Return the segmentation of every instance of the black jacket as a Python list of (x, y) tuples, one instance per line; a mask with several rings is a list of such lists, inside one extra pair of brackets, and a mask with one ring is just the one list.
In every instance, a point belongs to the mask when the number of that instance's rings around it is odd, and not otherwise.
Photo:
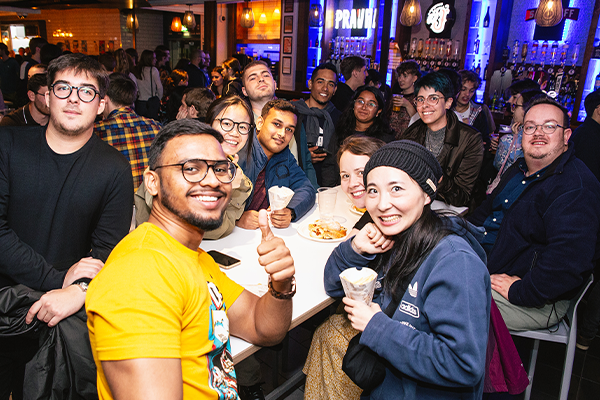
[[(450, 205), (459, 206), (468, 206), (473, 188), (478, 177), (482, 163), (484, 150), (481, 135), (475, 129), (461, 122), (453, 111), (446, 111), (447, 123), (444, 144), (440, 154), (437, 158), (443, 170), (443, 179), (438, 189), (439, 199)], [(425, 146), (427, 126), (423, 121), (419, 120), (409, 127), (400, 138), (414, 141)]]
[(61, 400), (98, 399), (96, 383), (96, 369), (90, 345), (87, 327), (87, 318), (84, 308), (51, 328), (36, 319), (29, 326), (24, 321), (29, 308), (45, 293), (33, 290), (23, 285), (17, 285), (0, 289), (0, 339), (12, 337), (25, 336), (32, 338), (39, 338), (39, 348), (32, 360), (27, 363), (25, 373), (24, 400)]

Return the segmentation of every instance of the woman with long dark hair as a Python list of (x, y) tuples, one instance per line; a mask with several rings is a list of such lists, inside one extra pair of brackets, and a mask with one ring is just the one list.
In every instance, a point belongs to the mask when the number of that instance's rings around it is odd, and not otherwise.
[(221, 97), (223, 92), (225, 80), (224, 82), (224, 69), (220, 66), (216, 66), (211, 72), (211, 78), (212, 84), (211, 82), (210, 88), (213, 92), (217, 98)]
[(118, 72), (127, 76), (137, 85), (137, 80), (135, 76), (132, 72), (132, 68), (130, 60), (130, 56), (121, 48), (114, 51), (114, 56), (116, 60), (116, 64), (114, 72)]
[(156, 62), (156, 56), (154, 52), (149, 50), (144, 50), (141, 56), (135, 72), (139, 92), (139, 96), (136, 102), (136, 113), (145, 117), (158, 120), (159, 116), (160, 104), (163, 94), (163, 87), (160, 78), (160, 74), (158, 70), (155, 66)]
[(342, 114), (339, 119), (336, 128), (336, 134), (339, 145), (349, 136), (356, 134), (380, 139), (387, 143), (394, 140), (393, 132), (390, 127), (384, 114), (385, 103), (383, 95), (379, 89), (371, 86), (361, 86), (356, 91), (350, 104)]
[(166, 85), (164, 89), (164, 96), (162, 102), (164, 109), (164, 121), (169, 122), (174, 121), (180, 108), (184, 90), (188, 87), (188, 74), (185, 70), (174, 69), (166, 81)]
[(485, 264), (485, 253), (474, 236), (479, 234), (457, 218), (440, 216), (430, 209), (443, 171), (434, 156), (424, 146), (401, 139), (382, 147), (371, 157), (364, 170), (365, 184), (367, 192), (366, 207), (374, 222), (364, 226), (356, 236), (338, 246), (327, 261), (324, 278), (326, 293), (333, 297), (345, 296), (339, 274), (350, 268), (370, 267), (377, 272), (374, 297), (371, 305), (346, 297), (342, 299), (352, 328), (361, 333), (360, 344), (372, 350), (385, 366), (385, 373), (368, 395), (371, 400), (386, 399), (481, 399), (483, 392), (491, 297), (490, 277)]
[(240, 62), (235, 58), (230, 58), (222, 63), (224, 82), (222, 92), (223, 97), (234, 94), (241, 96), (243, 96), (242, 87), (241, 74), (242, 76), (242, 70)]

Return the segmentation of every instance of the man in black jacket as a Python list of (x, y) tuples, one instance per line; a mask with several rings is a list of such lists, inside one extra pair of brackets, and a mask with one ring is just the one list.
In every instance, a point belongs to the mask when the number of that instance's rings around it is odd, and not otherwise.
[[(45, 95), (52, 116), (47, 127), (0, 128), (0, 256), (0, 288), (21, 284), (36, 290), (47, 291), (30, 309), (25, 320), (29, 325), (35, 318), (51, 326), (80, 310), (84, 303), (88, 283), (102, 267), (112, 249), (128, 232), (131, 220), (133, 199), (133, 184), (130, 166), (124, 156), (93, 134), (94, 119), (104, 110), (108, 79), (106, 73), (98, 62), (81, 54), (70, 54), (54, 60), (48, 68), (48, 91)], [(11, 392), (14, 400), (22, 398), (24, 367), (37, 349), (37, 340), (18, 336), (0, 341), (0, 400), (8, 399)]]

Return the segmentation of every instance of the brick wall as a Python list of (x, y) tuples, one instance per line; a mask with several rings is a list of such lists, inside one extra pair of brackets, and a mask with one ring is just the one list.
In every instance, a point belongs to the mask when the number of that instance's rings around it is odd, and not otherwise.
[[(144, 50), (154, 50), (157, 45), (164, 44), (163, 29), (163, 16), (162, 12), (141, 10), (137, 12), (139, 28), (136, 32), (136, 48), (139, 55)], [(132, 33), (126, 29), (126, 16), (121, 14), (120, 18), (122, 45), (124, 49), (132, 47)]]
[[(113, 41), (115, 49), (119, 48), (121, 41), (121, 30), (119, 22), (119, 10), (115, 9), (77, 9), (73, 10), (42, 10), (41, 14), (35, 15), (31, 14), (28, 18), (35, 19), (44, 19), (46, 22), (47, 38), (49, 43), (66, 42), (68, 39), (72, 52), (74, 41), (77, 41), (80, 53), (83, 51), (82, 41), (86, 41), (87, 45), (87, 54), (99, 55), (99, 45), (101, 40), (105, 41), (106, 48), (108, 48), (109, 41)], [(66, 38), (59, 38), (53, 37), (53, 32), (59, 29), (63, 31), (72, 33), (74, 37)]]
[[(22, 22), (37, 20), (46, 20), (46, 35), (49, 43), (69, 42), (70, 50), (74, 51), (74, 41), (77, 41), (79, 53), (83, 51), (82, 40), (87, 43), (87, 54), (98, 55), (100, 41), (105, 41), (105, 50), (108, 50), (109, 41), (113, 41), (113, 46), (115, 50), (121, 47), (126, 48), (132, 47), (132, 34), (126, 28), (126, 16), (117, 9), (76, 9), (72, 10), (42, 10), (40, 14), (29, 14)], [(157, 45), (163, 44), (163, 22), (162, 11), (153, 11), (139, 10), (138, 15), (139, 28), (136, 34), (136, 47), (139, 53), (147, 48), (153, 50)], [(70, 32), (74, 36), (67, 38), (53, 37), (53, 33), (59, 29), (65, 32)]]

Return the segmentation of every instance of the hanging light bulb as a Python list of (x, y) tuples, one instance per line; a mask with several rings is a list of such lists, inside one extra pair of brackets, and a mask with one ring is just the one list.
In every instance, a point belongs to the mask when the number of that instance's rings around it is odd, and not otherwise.
[(551, 27), (557, 25), (562, 21), (563, 15), (563, 8), (561, 0), (540, 0), (540, 3), (535, 13), (536, 24), (542, 27)]
[(266, 24), (267, 22), (267, 17), (265, 13), (263, 12), (260, 17), (259, 19), (259, 23), (262, 24)]
[(404, 4), (401, 14), (400, 23), (405, 26), (412, 26), (416, 25), (420, 23), (422, 18), (421, 12), (421, 8), (420, 4), (418, 0), (407, 0)]
[(182, 25), (181, 21), (179, 17), (174, 17), (172, 21), (171, 28), (172, 31), (175, 32), (181, 32), (182, 30)]
[(139, 23), (137, 17), (132, 10), (131, 12), (127, 14), (126, 19), (126, 28), (131, 31), (134, 29), (139, 29)]
[(194, 16), (193, 11), (191, 11), (191, 4), (187, 4), (189, 9), (184, 13), (183, 20), (182, 24), (190, 31), (193, 30), (196, 25), (195, 17)]
[(240, 26), (244, 28), (250, 28), (254, 27), (255, 22), (254, 19), (254, 14), (252, 8), (250, 8), (248, 3), (248, 7), (243, 8), (240, 22)]
[(281, 14), (279, 8), (275, 8), (275, 9), (272, 14), (272, 18), (275, 20), (280, 20), (281, 18)]
[(319, 4), (313, 4), (310, 6), (309, 13), (309, 26), (312, 27), (322, 27), (324, 22), (323, 19), (322, 6)]

